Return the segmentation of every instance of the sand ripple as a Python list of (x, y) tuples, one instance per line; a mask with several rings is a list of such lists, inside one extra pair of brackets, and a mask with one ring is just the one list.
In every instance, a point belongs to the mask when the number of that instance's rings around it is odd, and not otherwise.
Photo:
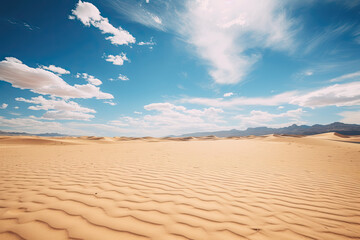
[(4, 137), (0, 139), (0, 239), (31, 239), (38, 240), (75, 239), (104, 240), (124, 239), (128, 240), (147, 239), (163, 240), (174, 239), (281, 239), (360, 239), (360, 145), (355, 143), (357, 139), (327, 134), (311, 137), (275, 136), (244, 138), (234, 138), (225, 140), (209, 137), (201, 139), (189, 138), (177, 140), (172, 138), (165, 139), (81, 138), (53, 139)]

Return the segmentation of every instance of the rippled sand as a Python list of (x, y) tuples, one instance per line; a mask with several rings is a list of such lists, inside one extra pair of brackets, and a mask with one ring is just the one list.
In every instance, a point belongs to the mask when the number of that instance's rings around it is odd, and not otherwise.
[(360, 239), (360, 138), (343, 136), (330, 133), (310, 137), (273, 136), (220, 139), (214, 137), (200, 138), (165, 139), (143, 138), (139, 139), (82, 137), (72, 138), (0, 137), (0, 239), (30, 239), (39, 240), (74, 239), (115, 240), (150, 239), (159, 240), (182, 239), (217, 239), (221, 240), (242, 239), (285, 239)]

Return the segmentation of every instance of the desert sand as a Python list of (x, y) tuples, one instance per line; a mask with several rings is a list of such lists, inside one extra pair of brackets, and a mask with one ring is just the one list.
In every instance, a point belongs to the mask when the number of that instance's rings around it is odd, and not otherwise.
[(348, 137), (333, 133), (311, 136), (278, 136), (218, 138), (214, 137), (196, 138), (117, 138), (83, 137), (53, 138), (6, 136), (0, 137), (0, 240), (15, 239), (50, 240), (65, 239), (114, 240), (121, 239), (128, 240), (147, 239), (160, 240), (183, 239), (208, 239), (213, 240), (250, 239), (255, 240), (280, 239), (360, 239), (360, 136)]

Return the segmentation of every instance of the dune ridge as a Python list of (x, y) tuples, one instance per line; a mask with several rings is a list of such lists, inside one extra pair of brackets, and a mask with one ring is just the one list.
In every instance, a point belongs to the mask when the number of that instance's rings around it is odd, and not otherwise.
[(358, 136), (344, 137), (334, 133), (311, 136), (283, 136), (279, 135), (219, 138), (213, 136), (194, 138), (116, 138), (82, 137), (57, 138), (23, 137), (0, 137), (0, 239), (110, 239), (131, 239), (250, 239), (254, 240), (273, 239), (360, 239), (360, 148)]

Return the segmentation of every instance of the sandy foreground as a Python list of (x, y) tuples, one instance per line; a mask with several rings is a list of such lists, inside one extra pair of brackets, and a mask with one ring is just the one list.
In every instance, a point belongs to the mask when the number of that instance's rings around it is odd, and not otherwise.
[(332, 133), (303, 137), (280, 136), (251, 137), (220, 139), (213, 137), (204, 138), (164, 139), (144, 138), (140, 139), (83, 137), (75, 138), (0, 137), (0, 240), (15, 239), (54, 240), (61, 239), (126, 240), (149, 239), (160, 240), (183, 239), (217, 239), (221, 240), (240, 239), (287, 239), (360, 239), (360, 136), (346, 137)]

